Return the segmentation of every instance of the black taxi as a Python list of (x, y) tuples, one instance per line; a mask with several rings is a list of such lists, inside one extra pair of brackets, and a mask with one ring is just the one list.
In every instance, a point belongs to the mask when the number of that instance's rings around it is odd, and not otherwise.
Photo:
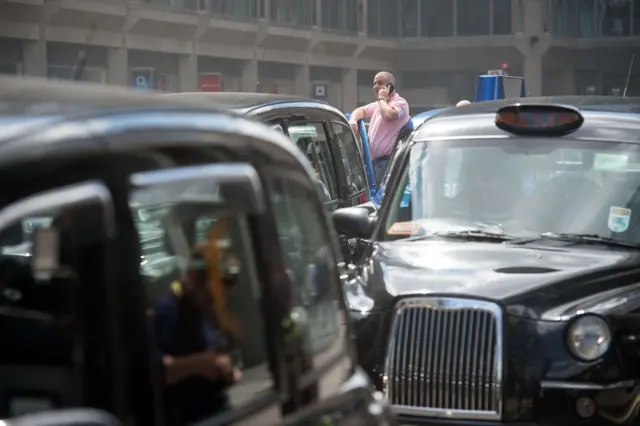
[(335, 228), (349, 235), (373, 240), (358, 265), (353, 265), (346, 289), (351, 321), (357, 334), (359, 360), (405, 424), (486, 424), (592, 425), (637, 424), (640, 401), (640, 142), (640, 114), (618, 111), (621, 103), (640, 105), (640, 99), (601, 98), (595, 99), (549, 97), (494, 101), (444, 110), (421, 125), (401, 148), (390, 177), (387, 193), (377, 216), (362, 208), (341, 209), (333, 213)]
[(288, 425), (395, 424), (386, 403), (372, 393), (367, 376), (358, 366), (342, 293), (343, 265), (335, 248), (333, 230), (323, 210), (306, 158), (280, 133), (260, 123), (233, 114), (183, 101), (111, 87), (0, 77), (0, 325), (0, 419), (10, 425), (176, 425), (199, 424)]
[(220, 92), (214, 93), (195, 92), (166, 94), (161, 96), (179, 99), (187, 99), (232, 110), (244, 116), (264, 122), (287, 135), (312, 164), (314, 176), (317, 180), (326, 205), (331, 212), (337, 208), (353, 206), (368, 202), (370, 198), (369, 189), (360, 146), (344, 114), (325, 102), (309, 98), (287, 95), (237, 92)]

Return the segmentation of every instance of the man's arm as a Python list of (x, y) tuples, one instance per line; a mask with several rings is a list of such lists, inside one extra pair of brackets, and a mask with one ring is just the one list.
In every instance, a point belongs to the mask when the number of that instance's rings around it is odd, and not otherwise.
[(363, 119), (370, 118), (373, 114), (374, 109), (375, 105), (375, 102), (369, 104), (362, 107), (357, 108), (351, 113), (350, 120), (356, 122)]
[(394, 121), (398, 119), (403, 117), (408, 116), (409, 112), (408, 103), (402, 98), (397, 96), (389, 101), (382, 99), (378, 101), (382, 118), (386, 121)]

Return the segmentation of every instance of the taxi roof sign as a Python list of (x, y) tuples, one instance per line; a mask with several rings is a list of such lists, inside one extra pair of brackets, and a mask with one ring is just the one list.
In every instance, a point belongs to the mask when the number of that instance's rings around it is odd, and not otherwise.
[(569, 106), (536, 104), (515, 104), (501, 108), (496, 114), (495, 123), (498, 128), (513, 134), (526, 135), (555, 136), (567, 134), (576, 131), (584, 123), (584, 118), (581, 114), (578, 109)]

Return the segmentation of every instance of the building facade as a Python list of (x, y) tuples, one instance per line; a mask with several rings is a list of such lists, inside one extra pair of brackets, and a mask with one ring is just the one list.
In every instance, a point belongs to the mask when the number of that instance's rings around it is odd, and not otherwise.
[[(640, 0), (0, 0), (0, 72), (70, 80), (80, 51), (88, 55), (80, 79), (164, 91), (242, 91), (283, 93), (317, 97), (346, 110), (372, 100), (371, 85), (376, 70), (391, 70), (398, 78), (398, 90), (417, 108), (450, 104), (460, 99), (473, 97), (477, 75), (492, 69), (507, 68), (509, 75), (524, 75), (530, 95), (573, 94), (622, 94), (633, 53), (640, 53)], [(640, 56), (630, 76), (627, 95), (640, 96)]]

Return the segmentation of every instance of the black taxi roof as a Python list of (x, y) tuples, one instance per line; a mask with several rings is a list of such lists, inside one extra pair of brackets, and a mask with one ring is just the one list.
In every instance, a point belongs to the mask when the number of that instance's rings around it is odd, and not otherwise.
[(448, 109), (439, 113), (419, 127), (413, 135), (413, 140), (454, 139), (466, 139), (510, 136), (506, 132), (495, 126), (495, 113), (500, 109), (506, 106), (518, 104), (540, 104), (572, 106), (580, 110), (585, 119), (584, 124), (576, 132), (564, 137), (595, 140), (640, 143), (640, 98), (629, 98), (601, 96), (558, 96), (554, 97), (533, 97), (480, 102), (465, 106)]
[[(186, 99), (172, 98), (165, 98), (153, 92), (137, 91), (128, 88), (98, 84), (79, 82), (56, 81), (37, 78), (19, 78), (8, 76), (0, 76), (0, 117), (13, 116), (36, 116), (82, 112), (112, 109), (157, 108), (172, 108), (177, 106), (192, 107), (203, 107), (203, 105), (195, 105)], [(207, 109), (221, 111), (223, 108), (208, 105)]]
[(317, 100), (310, 98), (290, 95), (241, 92), (185, 92), (181, 93), (176, 93), (164, 94), (163, 97), (174, 99), (185, 99), (198, 102), (204, 102), (208, 105), (213, 105), (234, 110), (241, 110), (246, 111), (256, 107), (281, 103), (300, 102), (310, 102), (322, 104), (326, 104), (326, 102)]
[[(133, 141), (129, 141), (125, 146), (111, 144), (107, 137), (127, 131), (204, 131), (228, 135), (248, 141), (253, 139), (272, 142), (267, 144), (259, 144), (265, 152), (275, 145), (289, 154), (306, 168), (308, 161), (282, 134), (259, 123), (243, 118), (238, 114), (222, 108), (191, 101), (187, 98), (165, 97), (153, 92), (138, 91), (128, 88), (87, 83), (53, 81), (44, 79), (0, 76), (0, 163), (5, 164), (26, 159), (37, 161), (66, 148), (72, 148), (77, 155), (99, 149), (118, 149), (130, 148)], [(153, 142), (139, 139), (139, 144), (149, 144)], [(208, 143), (200, 137), (198, 143)]]

